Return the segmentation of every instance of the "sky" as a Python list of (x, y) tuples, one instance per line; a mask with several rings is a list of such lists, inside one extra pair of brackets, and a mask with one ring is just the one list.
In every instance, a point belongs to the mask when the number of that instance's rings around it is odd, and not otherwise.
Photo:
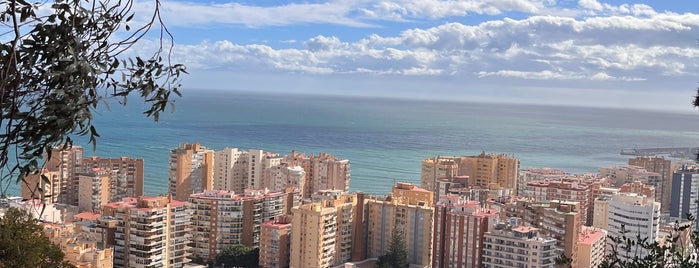
[[(202, 1), (162, 0), (160, 8), (165, 23), (174, 36), (173, 60), (185, 64), (190, 74), (184, 80), (184, 94), (196, 94), (197, 89), (280, 92), (466, 101), (504, 102), (692, 111), (690, 101), (699, 83), (699, 6), (693, 1), (677, 0), (627, 1), (569, 0), (495, 0), (481, 1), (439, 0), (318, 0), (296, 1), (267, 0), (231, 1), (224, 0)], [(158, 44), (157, 40), (145, 39), (131, 53), (145, 53)], [(137, 0), (136, 11), (139, 16), (153, 9), (153, 1)]]

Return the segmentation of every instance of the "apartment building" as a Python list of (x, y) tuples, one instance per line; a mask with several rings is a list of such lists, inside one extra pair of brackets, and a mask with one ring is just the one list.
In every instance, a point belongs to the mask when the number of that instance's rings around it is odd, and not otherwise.
[(421, 171), (421, 187), (431, 191), (436, 191), (437, 180), (445, 178), (449, 179), (455, 176), (468, 176), (474, 184), (469, 186), (476, 186), (487, 189), (498, 189), (502, 188), (509, 189), (513, 191), (517, 188), (517, 181), (519, 169), (519, 160), (509, 155), (501, 154), (487, 154), (483, 151), (480, 155), (455, 157), (442, 157), (430, 158), (423, 160)]
[(53, 181), (54, 189), (59, 189), (58, 202), (60, 203), (78, 206), (78, 182), (76, 178), (77, 169), (81, 164), (83, 157), (83, 148), (79, 146), (72, 146), (64, 150), (62, 147), (57, 147), (52, 150), (51, 158), (46, 160), (44, 168), (51, 172), (57, 172), (58, 176), (57, 180)]
[(559, 255), (555, 245), (556, 240), (542, 236), (537, 228), (528, 226), (500, 223), (495, 225), (493, 229), (484, 234), (483, 251), (483, 268), (490, 268), (513, 267), (526, 267), (549, 268), (556, 267), (555, 258)]
[(375, 197), (367, 198), (366, 207), (367, 223), (367, 234), (369, 238), (366, 244), (367, 257), (379, 257), (385, 254), (388, 249), (394, 229), (398, 228), (405, 237), (407, 256), (410, 264), (422, 267), (430, 266), (432, 262), (432, 227), (434, 212), (432, 201), (432, 192), (414, 186), (408, 183), (398, 183), (393, 189), (392, 194), (382, 198)]
[(260, 230), (262, 223), (271, 220), (285, 212), (284, 205), (285, 193), (262, 190), (253, 190), (247, 189), (244, 194), (236, 194), (232, 191), (216, 190), (209, 190), (199, 193), (190, 195), (189, 202), (192, 213), (193, 255), (208, 261), (214, 261), (218, 252), (225, 247), (237, 244), (241, 244), (251, 247), (259, 247), (260, 235)]
[(64, 260), (79, 268), (109, 268), (113, 267), (113, 254), (114, 252), (112, 247), (101, 247), (96, 239), (91, 234), (82, 232), (76, 230), (73, 224), (43, 224), (44, 228), (44, 233), (52, 243), (59, 245), (64, 254)]
[(592, 223), (592, 212), (590, 184), (582, 179), (574, 177), (563, 177), (559, 179), (532, 181), (528, 182), (526, 187), (524, 196), (531, 198), (536, 202), (542, 202), (554, 200), (571, 201), (580, 203), (579, 204), (580, 219), (582, 224), (591, 225)]
[(686, 220), (686, 216), (689, 212), (696, 217), (695, 224), (694, 222), (695, 228), (699, 226), (699, 167), (695, 166), (684, 166), (673, 174), (671, 187), (672, 189), (671, 199), (669, 207), (670, 216), (677, 219)]
[(559, 249), (560, 253), (564, 253), (567, 257), (572, 259), (572, 264), (575, 268), (577, 264), (577, 251), (578, 235), (582, 226), (580, 219), (580, 206), (578, 202), (554, 200), (539, 202), (533, 202), (527, 199), (514, 200), (499, 204), (501, 221), (513, 217), (522, 219), (527, 225), (539, 228), (538, 232), (555, 239), (555, 247)]
[(459, 168), (456, 157), (449, 157), (439, 156), (437, 157), (424, 159), (422, 162), (421, 171), (421, 187), (427, 190), (431, 191), (435, 191), (436, 189), (437, 180), (442, 179), (448, 179), (458, 175), (458, 168)]
[[(47, 204), (51, 204), (60, 202), (61, 194), (61, 186), (63, 182), (60, 171), (56, 170), (51, 171), (45, 168), (38, 174), (30, 174), (25, 177), (25, 182), (21, 182), (21, 196), (23, 200), (37, 199), (42, 200)], [(48, 180), (48, 182), (44, 181), (43, 176)]]
[(114, 158), (103, 158), (95, 156), (90, 156), (82, 160), (78, 173), (85, 173), (97, 168), (107, 171), (114, 177), (110, 193), (110, 197), (112, 201), (121, 199), (127, 197), (137, 197), (143, 195), (144, 175), (144, 159), (124, 157)]
[(174, 200), (169, 196), (160, 197), (146, 196), (135, 198), (126, 198), (122, 201), (106, 204), (103, 208), (103, 215), (113, 217), (119, 220), (115, 233), (114, 260), (114, 267), (170, 267), (177, 268), (182, 267), (189, 262), (188, 255), (188, 244), (191, 236), (190, 231), (191, 216), (188, 211), (186, 202)]
[(671, 160), (660, 157), (641, 156), (636, 158), (632, 158), (628, 160), (628, 165), (642, 167), (648, 171), (660, 174), (660, 183), (654, 187), (656, 187), (656, 200), (661, 203), (661, 211), (666, 212), (670, 210), (670, 202), (672, 191), (672, 183), (673, 173), (677, 170), (672, 164)]
[(291, 154), (286, 156), (283, 161), (288, 163), (291, 166), (300, 166), (304, 169), (306, 177), (305, 188), (301, 195), (304, 199), (312, 197), (310, 196), (320, 190), (339, 190), (348, 193), (351, 174), (350, 171), (350, 161), (346, 159), (341, 159), (335, 156), (329, 154), (323, 153), (307, 155), (302, 153), (297, 153), (293, 150)]
[(213, 173), (214, 179), (214, 189), (219, 190), (226, 190), (241, 193), (247, 188), (248, 168), (249, 155), (247, 151), (240, 150), (237, 148), (231, 148), (227, 147), (219, 151), (215, 151), (214, 156), (214, 169)]
[[(632, 193), (621, 193), (612, 196), (608, 203), (608, 218), (607, 225), (600, 228), (607, 229), (609, 237), (627, 237), (633, 239), (637, 238), (646, 239), (650, 242), (657, 241), (658, 237), (660, 221), (660, 203), (649, 197)], [(618, 252), (620, 259), (627, 259), (631, 258), (636, 254), (633, 249), (630, 254), (622, 250)], [(648, 252), (640, 248), (638, 252), (639, 257), (643, 258)], [(615, 246), (613, 240), (608, 240), (607, 248)]]
[(169, 159), (168, 182), (168, 191), (176, 201), (186, 201), (191, 194), (213, 189), (214, 152), (199, 144), (185, 144), (171, 150)]
[(363, 224), (363, 220), (356, 217), (361, 215), (355, 211), (364, 206), (364, 194), (345, 194), (332, 199), (301, 205), (292, 209), (292, 215), (291, 253), (290, 267), (294, 268), (309, 267), (319, 267), (324, 268), (337, 266), (352, 259), (355, 250), (353, 246), (356, 241), (361, 241), (362, 233), (356, 231), (363, 229), (359, 225)]
[(606, 258), (606, 230), (589, 227), (584, 226), (579, 234), (578, 247), (578, 263), (577, 267), (582, 268), (596, 268), (600, 266), (602, 261)]
[(261, 230), (259, 252), (259, 263), (260, 267), (271, 268), (280, 268), (289, 267), (291, 244), (290, 242), (292, 217), (289, 215), (279, 215), (275, 219), (262, 223)]
[[(657, 187), (661, 186), (661, 175), (655, 172), (651, 172), (641, 167), (635, 166), (614, 166), (612, 167), (604, 167), (599, 169), (599, 176), (608, 178), (611, 185), (615, 187), (619, 187), (626, 183), (632, 183), (639, 180), (645, 184)], [(660, 193), (656, 193), (656, 196), (660, 196)]]
[[(143, 159), (135, 159), (126, 157), (114, 158), (102, 158), (94, 156), (82, 158), (82, 147), (76, 146), (63, 151), (56, 149), (52, 152), (52, 158), (47, 162), (45, 167), (40, 174), (34, 174), (27, 177), (27, 183), (21, 185), (22, 196), (26, 199), (39, 198), (37, 187), (43, 188), (44, 200), (49, 203), (60, 203), (78, 206), (80, 202), (80, 195), (84, 193), (86, 187), (80, 184), (81, 176), (91, 176), (96, 170), (100, 170), (100, 174), (105, 173), (109, 178), (109, 182), (99, 187), (99, 194), (107, 193), (110, 201), (119, 200), (125, 197), (131, 197), (143, 195), (143, 186), (144, 168)], [(90, 187), (94, 186), (95, 181), (89, 181)], [(102, 205), (97, 205), (95, 210), (99, 210)], [(48, 182), (41, 179), (42, 174)]]
[(111, 175), (109, 172), (100, 168), (94, 168), (88, 172), (81, 173), (77, 175), (78, 179), (78, 206), (80, 211), (88, 211), (97, 212), (101, 211), (102, 206), (107, 204), (110, 200), (111, 186), (110, 188)]
[(288, 187), (296, 187), (302, 192), (306, 192), (306, 171), (300, 166), (291, 166), (287, 163), (282, 163), (279, 165), (271, 167), (264, 170), (263, 179), (263, 185), (267, 188), (274, 191), (282, 191)]
[(561, 170), (549, 168), (527, 168), (519, 171), (517, 183), (516, 196), (526, 196), (525, 192), (526, 188), (528, 182), (532, 181), (555, 180), (561, 179), (567, 176), (566, 172)]
[(430, 267), (478, 268), (483, 266), (484, 235), (498, 220), (498, 212), (481, 207), (477, 201), (473, 201), (456, 195), (445, 195), (440, 197), (439, 201), (435, 205), (434, 212), (433, 251), (432, 256), (433, 260)]

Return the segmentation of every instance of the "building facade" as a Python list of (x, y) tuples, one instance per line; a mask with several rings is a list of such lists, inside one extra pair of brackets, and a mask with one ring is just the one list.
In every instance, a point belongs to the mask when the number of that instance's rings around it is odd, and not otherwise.
[(260, 267), (271, 268), (282, 268), (289, 267), (291, 244), (290, 242), (292, 217), (288, 215), (281, 215), (273, 220), (264, 222), (261, 227), (261, 234), (259, 250), (259, 263)]
[(324, 268), (337, 266), (352, 259), (354, 242), (358, 239), (355, 235), (363, 235), (356, 230), (362, 229), (355, 225), (364, 223), (355, 217), (357, 208), (365, 206), (363, 194), (345, 194), (332, 199), (301, 205), (292, 209), (292, 215), (291, 254), (290, 267), (294, 268), (309, 267), (317, 267)]
[[(693, 215), (699, 215), (699, 167), (693, 166), (685, 166), (673, 173), (672, 182), (672, 191), (670, 204), (669, 208), (670, 216), (679, 219), (686, 220), (686, 216), (689, 212)], [(694, 226), (699, 228), (699, 216), (695, 221)]]
[(661, 203), (661, 210), (665, 212), (669, 211), (672, 191), (671, 187), (673, 175), (676, 169), (673, 168), (671, 160), (660, 157), (640, 157), (628, 159), (628, 165), (642, 167), (648, 171), (660, 174), (660, 181), (659, 185), (655, 185), (656, 189), (656, 200)]
[(520, 225), (516, 226), (501, 223), (496, 225), (493, 229), (484, 234), (483, 263), (483, 268), (519, 267), (556, 268), (555, 259), (558, 255), (555, 245), (556, 241), (554, 239), (546, 238), (539, 234), (539, 229), (532, 227)]
[(138, 198), (126, 198), (122, 201), (110, 203), (104, 206), (102, 215), (114, 217), (119, 220), (115, 233), (114, 260), (114, 267), (167, 267), (180, 268), (189, 262), (188, 244), (190, 240), (190, 230), (191, 216), (187, 208), (187, 203), (175, 200), (169, 196), (161, 197), (142, 196)]
[(190, 194), (203, 192), (205, 190), (209, 190), (213, 189), (214, 152), (199, 144), (185, 144), (175, 149), (171, 150), (169, 159), (168, 184), (168, 190), (175, 200), (183, 201), (187, 201)]
[[(650, 242), (657, 242), (660, 222), (660, 203), (651, 198), (633, 193), (620, 193), (613, 196), (608, 202), (608, 221), (606, 229), (609, 237), (627, 237), (633, 239), (637, 238), (646, 239)], [(633, 251), (629, 253), (619, 249), (619, 257), (623, 259), (631, 259), (636, 252)], [(617, 247), (612, 240), (608, 239), (607, 248)], [(637, 253), (642, 259), (648, 252), (641, 249)]]
[(433, 260), (430, 267), (478, 268), (483, 266), (483, 248), (484, 234), (495, 224), (498, 219), (498, 211), (482, 208), (478, 202), (469, 200), (455, 195), (446, 195), (440, 197), (440, 199), (435, 205), (433, 240)]

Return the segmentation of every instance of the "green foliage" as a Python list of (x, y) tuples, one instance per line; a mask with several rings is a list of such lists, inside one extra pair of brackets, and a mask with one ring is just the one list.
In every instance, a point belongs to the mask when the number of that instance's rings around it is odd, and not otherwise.
[[(613, 268), (617, 267), (630, 268), (653, 267), (694, 268), (698, 267), (696, 258), (699, 251), (699, 232), (693, 231), (688, 237), (684, 236), (690, 232), (690, 228), (695, 219), (693, 215), (687, 214), (687, 220), (691, 223), (682, 225), (678, 221), (674, 224), (672, 233), (666, 237), (666, 243), (660, 243), (656, 241), (650, 241), (646, 238), (641, 238), (639, 234), (634, 238), (626, 236), (627, 231), (622, 225), (622, 235), (619, 237), (608, 237), (612, 242), (607, 255), (600, 266), (603, 268)], [(627, 259), (619, 255), (628, 256)], [(688, 241), (681, 241), (688, 239)]]
[(408, 257), (404, 231), (398, 226), (393, 228), (391, 239), (389, 245), (388, 251), (383, 255), (378, 258), (378, 262), (376, 263), (376, 267), (381, 268), (405, 268), (409, 267)]
[[(117, 1), (101, 0), (56, 0), (31, 4), (24, 0), (7, 0), (0, 3), (0, 19), (5, 27), (0, 37), (0, 128), (0, 175), (2, 179), (0, 189), (4, 195), (8, 184), (14, 177), (19, 182), (42, 167), (39, 162), (45, 153), (49, 158), (51, 148), (60, 145), (68, 146), (72, 144), (70, 135), (86, 135), (94, 146), (99, 135), (92, 123), (92, 115), (99, 103), (108, 98), (118, 98), (123, 105), (131, 93), (138, 95), (147, 105), (144, 114), (158, 120), (159, 115), (173, 100), (171, 94), (179, 95), (180, 75), (187, 72), (182, 64), (171, 64), (168, 51), (163, 59), (163, 36), (171, 36), (162, 23), (159, 12), (160, 0), (154, 0), (155, 7), (148, 23), (136, 29), (130, 28), (134, 0)], [(148, 57), (125, 57), (124, 52), (132, 46), (151, 30), (154, 25), (159, 25), (160, 48)], [(45, 198), (39, 187), (35, 196)]]
[(30, 215), (25, 212), (15, 208), (10, 208), (0, 220), (0, 267), (8, 268), (13, 267), (44, 267), (48, 268), (59, 267), (75, 267), (63, 260), (64, 254), (58, 245), (52, 244), (48, 238), (43, 235), (43, 227)]
[(226, 247), (222, 249), (216, 258), (216, 265), (225, 265), (225, 267), (259, 267), (259, 248), (252, 248), (239, 244)]

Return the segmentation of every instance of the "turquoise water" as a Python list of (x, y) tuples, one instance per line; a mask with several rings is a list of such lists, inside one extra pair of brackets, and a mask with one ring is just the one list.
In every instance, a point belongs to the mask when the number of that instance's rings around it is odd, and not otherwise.
[(699, 114), (688, 114), (633, 110), (480, 103), (462, 103), (321, 96), (202, 91), (184, 91), (185, 96), (177, 101), (175, 112), (164, 114), (159, 122), (154, 123), (140, 114), (138, 101), (132, 98), (128, 108), (112, 105), (111, 112), (101, 112), (94, 121), (101, 137), (95, 152), (90, 145), (84, 144), (86, 155), (109, 157), (126, 156), (144, 158), (146, 167), (145, 192), (150, 195), (167, 191), (167, 163), (169, 150), (182, 143), (198, 142), (216, 151), (227, 146), (245, 149), (256, 148), (286, 154), (292, 150), (309, 153), (326, 152), (351, 161), (351, 190), (377, 194), (387, 193), (396, 180), (419, 183), (420, 163), (422, 159), (439, 155), (472, 155), (482, 151), (513, 154), (520, 159), (522, 167), (553, 167), (576, 173), (597, 171), (598, 167), (625, 164), (627, 157), (619, 155), (621, 148), (672, 147), (699, 146)]

